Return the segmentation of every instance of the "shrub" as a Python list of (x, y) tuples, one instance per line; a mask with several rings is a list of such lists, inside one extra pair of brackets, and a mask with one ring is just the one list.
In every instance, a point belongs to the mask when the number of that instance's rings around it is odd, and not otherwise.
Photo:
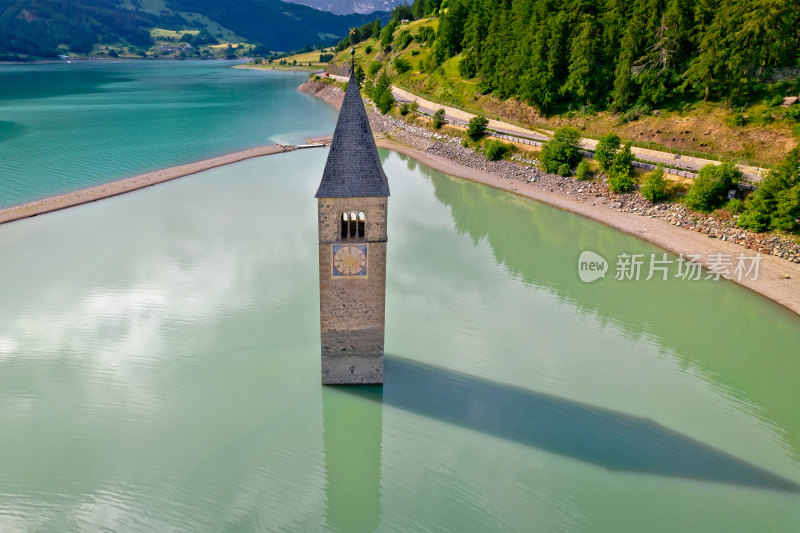
[(732, 214), (741, 214), (745, 209), (745, 202), (737, 198), (733, 198), (725, 204), (724, 208)]
[(364, 81), (366, 76), (364, 71), (360, 64), (355, 69), (355, 76), (358, 83), (359, 87), (363, 86)]
[(783, 102), (783, 97), (780, 95), (775, 95), (771, 97), (766, 99), (765, 102), (768, 107), (775, 107), (779, 105)]
[(743, 126), (747, 124), (747, 119), (743, 114), (739, 113), (738, 113), (733, 117), (732, 121), (733, 125), (738, 126)]
[(393, 33), (394, 27), (390, 24), (382, 28), (379, 39), (382, 46), (388, 46), (393, 40)]
[(592, 175), (588, 162), (585, 160), (581, 160), (578, 165), (576, 171), (576, 178), (582, 181), (586, 180), (591, 179)]
[(403, 103), (400, 107), (400, 114), (404, 116), (408, 114), (410, 111), (410, 105), (407, 103)]
[(445, 123), (445, 109), (438, 109), (433, 116), (433, 128), (437, 129), (441, 128)]
[(544, 143), (539, 159), (545, 171), (551, 173), (556, 173), (562, 164), (567, 164), (570, 168), (578, 164), (581, 158), (578, 148), (580, 134), (578, 130), (570, 127), (564, 127), (556, 130), (551, 140)]
[(621, 146), (621, 139), (615, 133), (611, 132), (600, 138), (595, 150), (595, 158), (603, 171), (608, 171), (615, 155)]
[(412, 68), (410, 63), (403, 58), (399, 57), (394, 60), (394, 64), (395, 68), (400, 75), (408, 71)]
[(634, 189), (635, 181), (633, 177), (628, 173), (620, 173), (611, 171), (609, 174), (608, 179), (609, 188), (616, 193), (625, 193), (630, 192)]
[(381, 67), (382, 66), (380, 62), (375, 60), (370, 63), (368, 67), (368, 71), (371, 77), (374, 77)]
[(637, 120), (643, 116), (650, 114), (652, 110), (649, 106), (645, 105), (637, 104), (631, 108), (620, 115), (618, 120), (620, 124), (624, 124), (632, 121)]
[(394, 103), (394, 99), (392, 95), (390, 81), (385, 71), (384, 71), (379, 78), (372, 92), (372, 98), (381, 113), (384, 114), (390, 110)]
[(375, 101), (376, 105), (381, 113), (385, 114), (391, 109), (395, 102), (395, 101), (390, 91), (384, 91), (379, 98)]
[(435, 37), (435, 30), (430, 26), (423, 26), (414, 36), (414, 40), (420, 43), (424, 43), (432, 41)]
[(483, 151), (487, 160), (494, 161), (499, 160), (510, 150), (510, 146), (497, 140), (486, 140), (484, 143)]
[(571, 171), (570, 166), (566, 163), (564, 163), (558, 166), (557, 173), (558, 175), (564, 177), (569, 176)]
[(800, 231), (800, 183), (789, 189), (786, 189), (778, 193), (775, 212), (772, 217), (770, 228), (777, 230), (791, 232), (796, 232)]
[(461, 145), (466, 148), (469, 146), (469, 142), (467, 138), (463, 138), (461, 142)]
[(759, 188), (746, 200), (746, 208), (738, 220), (738, 226), (760, 232), (772, 229), (795, 232), (800, 232), (800, 224), (798, 220), (800, 216), (800, 148), (795, 148), (783, 162), (761, 181)]
[(702, 167), (686, 195), (685, 204), (695, 211), (709, 212), (723, 205), (727, 197), (727, 191), (736, 185), (741, 177), (741, 173), (730, 161), (719, 165), (710, 164)]
[(618, 150), (614, 157), (608, 172), (608, 183), (611, 190), (616, 193), (624, 193), (632, 191), (635, 185), (635, 181), (631, 174), (632, 168), (632, 163), (634, 158), (629, 145), (627, 145), (622, 149)]
[(435, 37), (435, 30), (430, 26), (423, 26), (414, 36), (414, 40), (422, 44), (426, 43), (430, 43)]
[(371, 45), (366, 45), (365, 50), (365, 54), (368, 55), (372, 53), (373, 49)]
[(399, 35), (397, 39), (397, 50), (403, 50), (412, 42), (413, 38), (408, 30), (403, 30)]
[(364, 90), (365, 95), (371, 98), (374, 90), (374, 85), (372, 81), (368, 79), (364, 85), (363, 91)]
[(763, 232), (769, 230), (770, 221), (770, 217), (768, 213), (762, 211), (750, 210), (746, 210), (740, 217), (737, 222), (737, 226), (757, 232)]
[(476, 141), (480, 140), (486, 133), (486, 129), (488, 125), (488, 119), (479, 115), (477, 115), (470, 119), (467, 129), (467, 135), (471, 140)]
[(432, 72), (436, 67), (436, 60), (434, 55), (429, 55), (418, 62), (418, 69), (422, 72)]
[(655, 170), (651, 172), (647, 179), (640, 189), (641, 194), (652, 203), (656, 203), (666, 199), (666, 189), (667, 183), (664, 177), (663, 167), (660, 164)]

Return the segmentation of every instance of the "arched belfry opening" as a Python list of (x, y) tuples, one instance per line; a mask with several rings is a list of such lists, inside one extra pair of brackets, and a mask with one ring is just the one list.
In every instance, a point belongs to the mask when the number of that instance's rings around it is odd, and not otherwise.
[(384, 326), (385, 314), (388, 184), (359, 91), (359, 85), (352, 71), (349, 80), (320, 184), (316, 194), (318, 203), (321, 357), (322, 384), (383, 384)]
[(340, 235), (342, 240), (347, 239), (349, 236), (350, 219), (348, 213), (342, 213), (341, 228)]
[(340, 222), (340, 237), (342, 240), (365, 239), (366, 237), (366, 225), (365, 214), (362, 212), (343, 212)]

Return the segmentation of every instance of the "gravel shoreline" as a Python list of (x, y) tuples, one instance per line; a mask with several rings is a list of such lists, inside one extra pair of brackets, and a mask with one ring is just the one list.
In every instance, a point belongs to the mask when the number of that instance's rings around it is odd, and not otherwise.
[[(652, 204), (638, 193), (613, 194), (604, 182), (598, 179), (581, 182), (573, 178), (547, 174), (524, 160), (488, 162), (481, 154), (460, 145), (460, 139), (414, 126), (402, 120), (371, 111), (369, 117), (378, 145), (398, 151), (447, 174), (471, 180), (549, 204), (581, 215), (652, 243), (676, 254), (692, 255), (701, 254), (700, 263), (708, 267), (710, 255), (721, 254), (736, 257), (743, 253), (750, 257), (761, 254), (758, 279), (731, 280), (759, 293), (800, 314), (800, 245), (792, 240), (770, 234), (758, 234), (736, 228), (733, 220), (723, 220), (695, 213), (680, 204)], [(317, 96), (338, 107), (343, 96), (342, 90), (328, 83), (308, 81), (297, 89)]]

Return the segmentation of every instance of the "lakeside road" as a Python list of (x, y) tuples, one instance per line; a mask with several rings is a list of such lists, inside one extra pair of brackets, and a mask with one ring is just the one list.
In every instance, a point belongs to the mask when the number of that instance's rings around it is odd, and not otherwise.
[(214, 168), (252, 158), (286, 152), (300, 148), (292, 145), (271, 144), (253, 148), (208, 159), (139, 175), (30, 202), (23, 204), (0, 209), (0, 224), (31, 217), (80, 205), (115, 196)]
[[(392, 95), (398, 103), (417, 103), (418, 109), (426, 114), (431, 115), (438, 109), (445, 109), (445, 119), (451, 123), (467, 123), (476, 115), (455, 107), (436, 103), (392, 84)], [(640, 159), (656, 165), (674, 166), (694, 172), (709, 164), (720, 164), (719, 161), (688, 156), (684, 156), (656, 150), (637, 147), (633, 146), (630, 150)], [(554, 132), (547, 130), (536, 131), (503, 121), (489, 118), (488, 128), (503, 134), (541, 141), (548, 141)], [(736, 164), (748, 181), (759, 182), (768, 170), (758, 167)], [(595, 151), (598, 141), (594, 139), (582, 138), (579, 146), (586, 151)], [(327, 77), (342, 82), (349, 81), (348, 77), (328, 73)]]
[[(657, 165), (676, 166), (680, 168), (695, 172), (704, 166), (709, 164), (718, 165), (719, 161), (675, 154), (633, 146), (631, 150), (635, 156), (644, 161)], [(468, 123), (475, 115), (457, 108), (434, 103), (399, 87), (392, 86), (392, 93), (396, 101), (400, 103), (407, 103), (417, 102), (419, 109), (427, 114), (431, 115), (438, 109), (445, 109), (446, 119), (451, 122)], [(518, 135), (525, 138), (543, 141), (548, 141), (553, 134), (550, 130), (533, 131), (504, 121), (489, 119), (488, 127), (493, 130), (506, 135)], [(760, 182), (767, 170), (758, 167), (736, 164), (746, 179), (753, 182)], [(583, 137), (580, 141), (580, 148), (592, 152), (596, 150), (598, 140)]]

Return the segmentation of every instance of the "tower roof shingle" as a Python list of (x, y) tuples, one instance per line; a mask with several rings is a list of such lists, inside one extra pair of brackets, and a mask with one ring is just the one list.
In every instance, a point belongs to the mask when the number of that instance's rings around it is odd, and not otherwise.
[(388, 180), (383, 170), (354, 72), (351, 68), (351, 73), (339, 115), (323, 175), (315, 197), (320, 198), (349, 197), (370, 197), (389, 196)]

